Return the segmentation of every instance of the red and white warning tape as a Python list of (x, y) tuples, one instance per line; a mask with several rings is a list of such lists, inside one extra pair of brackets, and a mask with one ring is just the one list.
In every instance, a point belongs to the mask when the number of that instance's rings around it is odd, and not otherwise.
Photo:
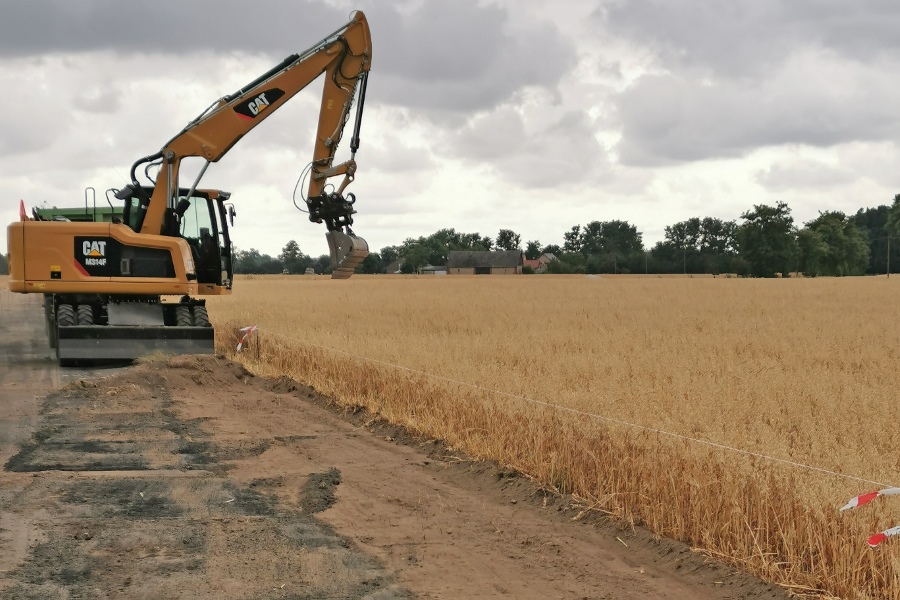
[(895, 526), (872, 536), (867, 540), (868, 545), (873, 548), (877, 546), (883, 541), (889, 537), (894, 536), (900, 534), (900, 526)]
[(258, 326), (254, 325), (242, 328), (238, 331), (245, 332), (238, 344), (236, 349), (237, 353), (241, 351), (244, 344), (248, 339), (254, 332), (258, 331)]
[(895, 487), (893, 488), (889, 488), (879, 491), (866, 493), (853, 498), (845, 505), (839, 511), (844, 511), (865, 505), (869, 503), (880, 496), (896, 495), (900, 494), (900, 488)]
[[(866, 493), (853, 498), (839, 510), (844, 511), (865, 505), (882, 496), (900, 495), (900, 488), (896, 487), (892, 487), (873, 492)], [(900, 526), (895, 526), (874, 535), (868, 538), (867, 542), (870, 547), (874, 548), (889, 537), (900, 535)]]

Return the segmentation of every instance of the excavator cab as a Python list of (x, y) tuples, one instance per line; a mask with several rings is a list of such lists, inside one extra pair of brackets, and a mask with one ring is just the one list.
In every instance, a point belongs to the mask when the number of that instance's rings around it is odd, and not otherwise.
[[(229, 232), (229, 216), (233, 220), (234, 214), (233, 207), (226, 205), (231, 193), (215, 190), (191, 190), (180, 188), (176, 207), (167, 209), (162, 235), (184, 238), (190, 247), (198, 284), (203, 284), (207, 292), (213, 286), (231, 290), (233, 278), (232, 244)], [(133, 186), (128, 186), (117, 193), (117, 198), (124, 200), (123, 222), (133, 230), (139, 232), (146, 214), (147, 198), (152, 197), (153, 186), (142, 186), (140, 191)]]
[(231, 246), (225, 202), (231, 195), (225, 192), (196, 191), (189, 197), (180, 195), (175, 214), (179, 228), (178, 235), (187, 241), (191, 248), (195, 265), (198, 284), (211, 284), (231, 289), (233, 274)]

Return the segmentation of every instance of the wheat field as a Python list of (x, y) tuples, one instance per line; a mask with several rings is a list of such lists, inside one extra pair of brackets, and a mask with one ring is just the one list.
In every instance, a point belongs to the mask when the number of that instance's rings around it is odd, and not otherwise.
[(810, 597), (900, 598), (900, 552), (890, 540), (874, 551), (864, 543), (868, 535), (900, 523), (900, 501), (883, 501), (843, 514), (837, 510), (850, 496), (900, 482), (900, 437), (893, 434), (897, 359), (900, 354), (900, 279), (870, 278), (767, 280), (692, 278), (548, 276), (491, 277), (355, 277), (346, 282), (302, 275), (239, 278), (233, 296), (209, 301), (221, 352), (232, 355), (242, 326), (259, 325), (259, 334), (238, 357), (260, 372), (289, 375), (348, 405), (361, 405), (411, 429), (443, 440), (475, 457), (495, 460), (524, 472), (548, 488), (577, 496), (586, 506), (647, 527)]

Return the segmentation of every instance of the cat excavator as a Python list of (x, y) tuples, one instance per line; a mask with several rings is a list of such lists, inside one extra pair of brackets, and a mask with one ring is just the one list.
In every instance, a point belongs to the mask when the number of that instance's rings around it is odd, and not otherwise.
[[(111, 222), (48, 220), (35, 209), (29, 218), (22, 202), (19, 220), (8, 226), (9, 289), (16, 293), (42, 293), (49, 341), (61, 364), (84, 361), (133, 359), (155, 351), (171, 354), (214, 353), (214, 334), (202, 296), (230, 294), (233, 280), (232, 245), (229, 230), (236, 213), (228, 192), (198, 187), (210, 163), (217, 162), (250, 131), (321, 75), (324, 85), (312, 160), (298, 183), (310, 221), (325, 224), (334, 279), (347, 279), (368, 254), (367, 243), (352, 232), (355, 196), (345, 190), (354, 179), (361, 121), (372, 54), (370, 31), (364, 14), (356, 11), (349, 22), (301, 54), (293, 54), (236, 92), (218, 99), (155, 153), (136, 160), (131, 169), (129, 185), (106, 193), (123, 203), (120, 215)], [(355, 123), (350, 145), (350, 159), (335, 165), (335, 154), (355, 102)], [(200, 158), (202, 166), (190, 185), (183, 185), (179, 176), (184, 159)], [(141, 169), (146, 181), (138, 179)]]

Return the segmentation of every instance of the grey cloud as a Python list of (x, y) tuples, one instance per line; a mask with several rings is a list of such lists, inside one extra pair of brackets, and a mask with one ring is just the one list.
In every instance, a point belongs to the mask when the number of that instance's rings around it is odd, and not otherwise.
[[(527, 31), (508, 32), (509, 14), (502, 8), (482, 5), (475, 0), (425, 3), (401, 6), (368, 0), (362, 3), (373, 31), (373, 79), (379, 89), (378, 101), (431, 110), (463, 111), (490, 108), (525, 85), (553, 87), (576, 60), (572, 46), (554, 26), (536, 24)], [(65, 0), (32, 0), (10, 4), (0, 22), (0, 57), (95, 51), (107, 51), (123, 54), (175, 55), (186, 61), (188, 53), (213, 51), (233, 55), (245, 52), (270, 54), (273, 60), (304, 49), (349, 19), (349, 12), (318, 1), (260, 0), (252, 3), (241, 0), (198, 0), (183, 3), (165, 2), (151, 7), (118, 0), (94, 0), (90, 2), (72, 2)]]
[(761, 73), (798, 49), (813, 46), (859, 60), (890, 56), (900, 49), (900, 38), (895, 34), (900, 26), (900, 5), (890, 0), (860, 0), (852, 2), (841, 0), (733, 0), (725, 3), (694, 0), (675, 2), (664, 0), (605, 0), (597, 14), (604, 22), (610, 34), (621, 35), (654, 49), (666, 68), (687, 67), (710, 71), (718, 77), (742, 77)]
[(396, 174), (402, 174), (420, 172), (426, 172), (437, 167), (436, 162), (427, 149), (409, 147), (398, 138), (392, 138), (387, 145), (380, 147), (374, 147), (370, 145), (365, 148), (361, 148), (357, 161), (362, 165), (387, 172), (392, 172)]
[(774, 193), (794, 189), (827, 189), (854, 182), (860, 176), (847, 168), (825, 164), (817, 161), (802, 160), (784, 164), (778, 164), (760, 171), (756, 175), (756, 181)]
[(644, 166), (742, 156), (760, 147), (799, 144), (827, 147), (848, 142), (890, 140), (900, 133), (900, 118), (895, 109), (900, 97), (885, 74), (898, 71), (900, 39), (894, 32), (900, 24), (900, 5), (882, 0), (864, 0), (852, 3), (829, 0), (739, 0), (718, 4), (697, 0), (674, 3), (661, 0), (607, 0), (597, 13), (608, 35), (623, 37), (634, 47), (650, 50), (655, 60), (652, 69), (634, 81), (614, 99), (622, 139), (617, 149), (624, 164)]
[(65, 105), (53, 91), (42, 85), (40, 79), (29, 75), (24, 76), (0, 69), (0, 88), (10, 90), (25, 88), (29, 90), (27, 96), (21, 95), (22, 100), (8, 105), (7, 109), (0, 112), (0, 157), (20, 157), (34, 152), (47, 150), (55, 141), (69, 130), (70, 124), (65, 111)]
[(75, 93), (73, 100), (74, 106), (86, 112), (105, 114), (109, 114), (117, 112), (121, 104), (122, 96), (122, 91), (113, 87), (106, 88), (96, 88)]
[(348, 19), (345, 11), (337, 10), (320, 2), (290, 2), (275, 0), (240, 1), (236, 0), (196, 0), (188, 2), (162, 2), (151, 5), (117, 0), (92, 0), (84, 2), (71, 2), (67, 0), (30, 0), (7, 3), (0, 26), (0, 55), (18, 56), (58, 52), (62, 53), (101, 50), (108, 50), (124, 54), (138, 53), (179, 54), (200, 50), (227, 52), (253, 51), (264, 52), (278, 51), (286, 54), (303, 49)]
[(627, 164), (648, 165), (740, 156), (760, 147), (797, 143), (825, 147), (852, 141), (874, 141), (893, 138), (900, 130), (900, 117), (894, 110), (900, 95), (878, 71), (861, 69), (837, 75), (826, 65), (802, 63), (786, 68), (776, 77), (756, 82), (724, 81), (705, 86), (693, 73), (644, 76), (622, 94), (617, 101), (623, 136), (618, 148), (622, 161)]
[(388, 64), (387, 81), (378, 88), (387, 101), (425, 109), (477, 110), (491, 107), (506, 99), (523, 86), (541, 86), (553, 90), (561, 77), (573, 67), (576, 59), (574, 49), (557, 28), (544, 24), (534, 24), (531, 28), (513, 33), (508, 30), (508, 13), (497, 7), (481, 6), (469, 0), (462, 2), (425, 2), (419, 11), (407, 14), (388, 8), (378, 10), (379, 35), (392, 42), (383, 45), (373, 64), (377, 67), (379, 59)]
[(520, 186), (545, 188), (572, 185), (596, 179), (608, 170), (609, 164), (605, 152), (593, 135), (593, 123), (583, 111), (565, 111), (533, 132), (527, 131), (522, 116), (512, 107), (502, 107), (495, 112), (478, 116), (453, 140), (453, 150), (468, 160), (491, 165), (507, 180)]

